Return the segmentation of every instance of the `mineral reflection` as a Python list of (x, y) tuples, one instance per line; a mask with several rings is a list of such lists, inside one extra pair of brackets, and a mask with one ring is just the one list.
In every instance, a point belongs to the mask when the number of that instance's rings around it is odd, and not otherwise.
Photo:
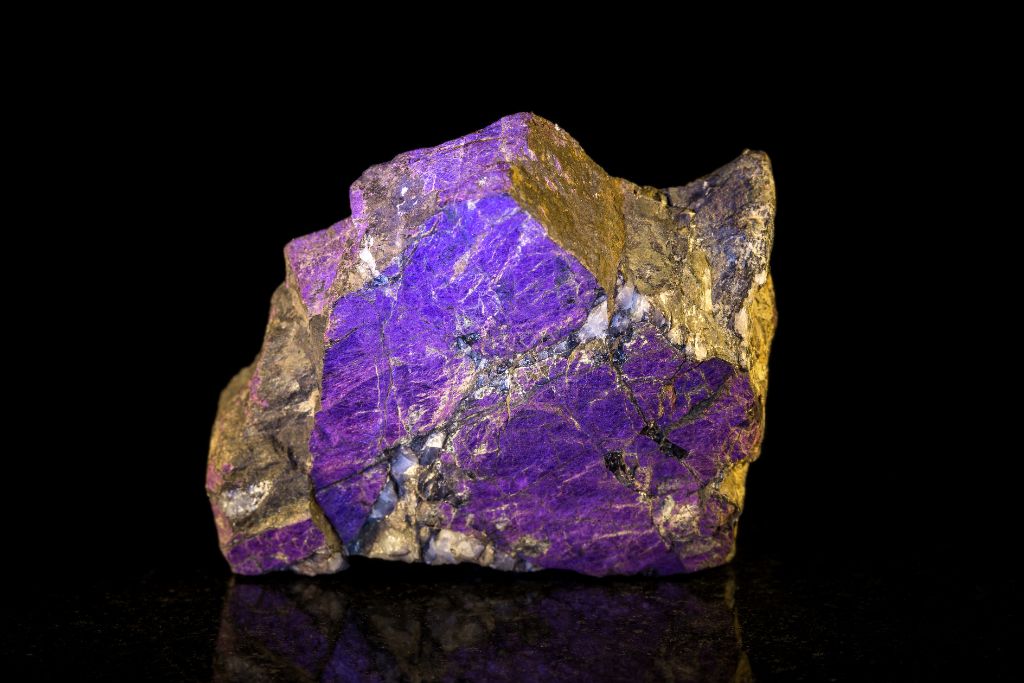
[(516, 114), (459, 140), (405, 154), (367, 170), (351, 188), (352, 217), (286, 246), (287, 279), (274, 294), (262, 352), (224, 389), (213, 434), (206, 483), (224, 555), (236, 573), (250, 575), (286, 569), (305, 574), (334, 573), (355, 556), (434, 564), (472, 563), (503, 570), (567, 569), (591, 575), (680, 573), (723, 564), (732, 556), (748, 466), (758, 455), (762, 436), (768, 353), (776, 319), (768, 263), (774, 228), (774, 181), (766, 155), (748, 151), (716, 172), (686, 185), (660, 190), (610, 177), (559, 127), (534, 115)]
[(215, 658), (215, 681), (292, 680), (343, 681), (387, 681), (521, 680), (526, 681), (610, 680), (751, 681), (749, 662), (743, 651), (731, 580), (727, 569), (683, 581), (569, 580), (564, 577), (532, 577), (499, 582), (492, 579), (440, 580), (429, 584), (399, 580), (349, 583), (342, 579), (256, 583), (235, 580), (229, 588)]

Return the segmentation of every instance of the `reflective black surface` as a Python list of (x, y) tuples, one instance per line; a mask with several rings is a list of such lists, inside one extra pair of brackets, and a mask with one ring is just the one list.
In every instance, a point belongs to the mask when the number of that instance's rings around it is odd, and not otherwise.
[(701, 680), (745, 680), (750, 675), (735, 609), (735, 583), (728, 571), (688, 581), (584, 581), (562, 576), (495, 582), (489, 575), (462, 580), (445, 576), (433, 585), (411, 582), (354, 584), (346, 581), (253, 583), (238, 581), (229, 586), (213, 665), (216, 680), (251, 680), (260, 676), (338, 680), (416, 679), (437, 680), (592, 680), (600, 678), (628, 680), (636, 676)]
[(730, 566), (690, 576), (666, 579), (589, 579), (559, 572), (514, 576), (468, 567), (426, 568), (366, 561), (335, 577), (307, 579), (281, 575), (257, 580), (233, 578), (221, 571), (153, 571), (142, 577), (7, 583), (14, 605), (13, 629), (4, 640), (4, 658), (29, 678), (255, 681), (270, 680), (677, 680), (933, 680), (954, 675), (1011, 678), (1015, 637), (1005, 625), (1020, 597), (1016, 583), (994, 570), (978, 573), (906, 558), (868, 564), (833, 556), (802, 556), (798, 563), (772, 553), (743, 557)]

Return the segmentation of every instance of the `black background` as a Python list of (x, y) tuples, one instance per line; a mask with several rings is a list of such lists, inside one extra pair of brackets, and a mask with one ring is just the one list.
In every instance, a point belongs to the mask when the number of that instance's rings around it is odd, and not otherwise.
[[(1011, 637), (1002, 626), (1019, 604), (1019, 582), (995, 560), (1007, 540), (1008, 496), (991, 494), (1000, 477), (962, 436), (994, 428), (952, 382), (983, 369), (941, 340), (950, 302), (936, 294), (944, 262), (921, 245), (950, 214), (927, 209), (957, 200), (947, 181), (952, 142), (935, 148), (939, 111), (917, 97), (913, 78), (882, 94), (857, 77), (709, 91), (652, 84), (650, 73), (631, 80), (542, 89), (529, 84), (460, 86), (449, 78), (421, 84), (397, 78), (378, 93), (330, 80), (214, 72), (123, 94), (106, 115), (70, 123), (78, 137), (63, 185), (81, 204), (58, 219), (62, 254), (63, 301), (49, 321), (60, 333), (32, 336), (32, 344), (54, 361), (34, 388), (40, 406), (33, 454), (13, 481), (42, 495), (26, 494), (34, 523), (18, 525), (10, 542), (28, 550), (18, 562), (30, 607), (12, 648), (30, 664), (53, 653), (47, 642), (74, 642), (78, 631), (121, 634), (108, 656), (138, 662), (158, 650), (173, 661), (175, 646), (162, 637), (132, 641), (123, 618), (143, 623), (169, 613), (191, 624), (187, 604), (139, 590), (136, 611), (110, 608), (103, 591), (159, 577), (190, 577), (187, 590), (217, 594), (227, 579), (203, 487), (207, 447), (220, 389), (258, 352), (272, 291), (284, 277), (282, 248), (289, 239), (327, 226), (349, 214), (347, 186), (369, 165), (473, 131), (515, 111), (533, 111), (563, 126), (607, 172), (658, 188), (685, 183), (729, 161), (746, 148), (766, 150), (773, 162), (779, 200), (772, 266), (780, 320), (771, 355), (766, 435), (761, 459), (751, 468), (735, 566), (751, 587), (744, 595), (749, 605), (771, 605), (763, 643), (752, 634), (751, 663), (756, 677), (928, 677), (955, 668), (1003, 672)], [(49, 476), (41, 486), (38, 465), (44, 453)], [(40, 614), (39, 595), (48, 595), (52, 611)]]

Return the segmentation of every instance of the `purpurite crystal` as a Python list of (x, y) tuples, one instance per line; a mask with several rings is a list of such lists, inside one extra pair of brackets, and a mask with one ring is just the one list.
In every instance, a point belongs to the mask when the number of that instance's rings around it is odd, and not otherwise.
[(287, 278), (275, 294), (261, 354), (224, 389), (212, 438), (207, 483), (223, 552), (235, 572), (249, 575), (287, 568), (307, 575), (341, 570), (350, 554), (435, 564), (470, 562), (505, 570), (568, 569), (592, 575), (685, 572), (724, 563), (732, 556), (748, 464), (757, 457), (762, 435), (768, 352), (776, 318), (768, 267), (775, 203), (770, 163), (764, 153), (748, 152), (711, 175), (681, 187), (659, 190), (607, 176), (560, 127), (532, 114), (516, 114), (456, 141), (407, 153), (367, 170), (351, 189), (352, 217), (286, 246)]

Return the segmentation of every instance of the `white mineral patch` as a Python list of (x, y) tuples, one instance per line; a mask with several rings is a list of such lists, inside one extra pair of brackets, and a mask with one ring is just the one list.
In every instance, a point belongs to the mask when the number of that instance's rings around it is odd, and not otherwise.
[(746, 340), (749, 330), (749, 319), (746, 307), (744, 306), (737, 314), (735, 318), (734, 327), (737, 333), (745, 340)]
[(636, 322), (643, 318), (651, 307), (649, 299), (638, 291), (632, 281), (628, 281), (619, 288), (616, 297), (616, 310), (627, 313), (632, 321)]
[(372, 247), (373, 241), (372, 237), (368, 237), (364, 239), (362, 247), (359, 253), (360, 264), (360, 268), (368, 272), (375, 278), (379, 273), (375, 259), (370, 248)]
[(670, 342), (677, 345), (683, 345), (685, 342), (682, 329), (680, 327), (673, 325), (667, 332)]
[(436, 564), (455, 564), (461, 562), (475, 561), (484, 554), (485, 546), (481, 541), (463, 533), (447, 529), (441, 529), (430, 541), (424, 555), (424, 559), (427, 563)]
[(268, 480), (262, 480), (247, 487), (222, 491), (220, 495), (220, 502), (221, 508), (229, 519), (234, 520), (246, 516), (255, 510), (269, 494), (273, 483)]
[(443, 448), (446, 436), (446, 433), (442, 431), (434, 431), (428, 437), (425, 446), (428, 448), (435, 448), (439, 449)]
[(677, 504), (673, 498), (667, 496), (663, 501), (661, 507), (655, 513), (654, 519), (662, 535), (667, 535), (677, 537), (700, 533), (698, 527), (700, 512), (700, 508), (693, 504)]
[(636, 294), (636, 290), (632, 281), (627, 281), (618, 287), (616, 295), (616, 307), (620, 310), (629, 310), (630, 304), (633, 298)]
[(592, 339), (597, 339), (604, 338), (606, 334), (608, 326), (608, 308), (607, 301), (603, 301), (592, 308), (585, 323), (578, 333), (579, 342), (583, 342)]

